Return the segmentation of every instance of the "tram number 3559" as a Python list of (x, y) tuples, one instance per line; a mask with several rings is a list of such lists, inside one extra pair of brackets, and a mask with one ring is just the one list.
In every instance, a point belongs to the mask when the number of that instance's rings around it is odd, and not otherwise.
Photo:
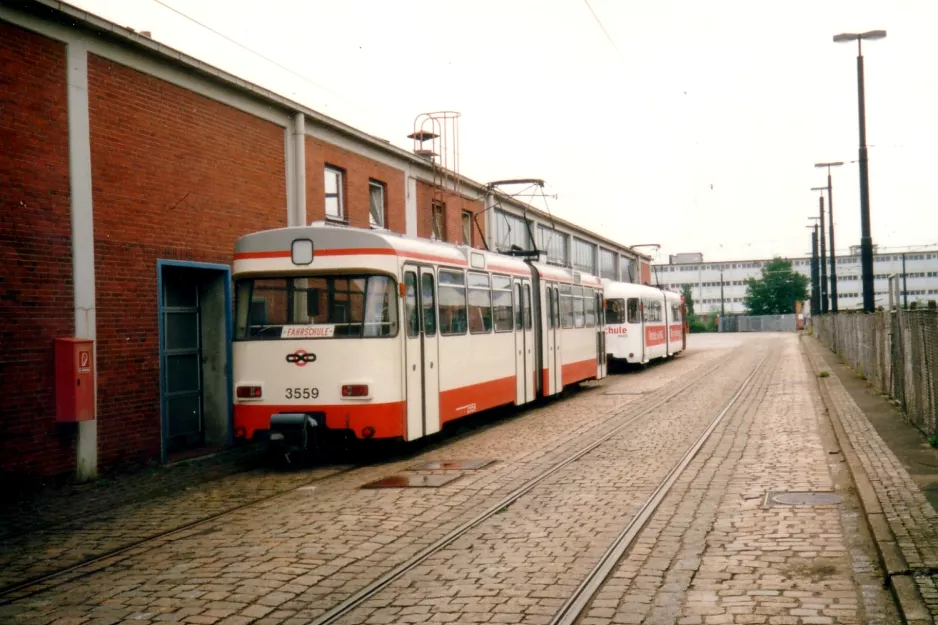
[(315, 399), (319, 397), (319, 388), (287, 388), (285, 392), (285, 397), (288, 399)]

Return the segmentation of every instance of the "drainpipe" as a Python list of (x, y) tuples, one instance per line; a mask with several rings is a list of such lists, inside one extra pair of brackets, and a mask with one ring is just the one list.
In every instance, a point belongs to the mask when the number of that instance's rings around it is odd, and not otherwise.
[(306, 185), (305, 150), (305, 115), (301, 112), (296, 112), (293, 119), (291, 135), (293, 151), (294, 173), (293, 177), (294, 191), (294, 212), (290, 225), (299, 226), (307, 224)]

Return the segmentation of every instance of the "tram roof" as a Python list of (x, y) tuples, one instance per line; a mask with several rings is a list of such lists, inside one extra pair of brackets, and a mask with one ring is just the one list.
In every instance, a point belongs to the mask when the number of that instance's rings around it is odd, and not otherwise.
[(235, 260), (290, 258), (293, 242), (297, 240), (312, 240), (315, 256), (391, 255), (449, 265), (528, 275), (532, 264), (541, 276), (546, 279), (583, 284), (587, 286), (602, 286), (598, 277), (566, 268), (538, 262), (528, 263), (517, 257), (445, 242), (429, 240), (377, 229), (366, 229), (348, 226), (333, 225), (320, 222), (307, 226), (289, 227), (260, 231), (245, 235), (235, 240)]

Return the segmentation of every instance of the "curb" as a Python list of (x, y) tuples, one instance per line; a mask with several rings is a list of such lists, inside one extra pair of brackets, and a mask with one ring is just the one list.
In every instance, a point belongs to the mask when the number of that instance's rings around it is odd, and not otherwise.
[[(870, 480), (857, 455), (842, 424), (842, 416), (831, 399), (828, 387), (832, 383), (827, 379), (817, 377), (821, 369), (806, 347), (802, 342), (801, 347), (818, 384), (818, 388), (828, 419), (831, 424), (857, 491), (864, 518), (873, 538), (880, 565), (884, 572), (884, 586), (889, 587), (894, 597), (903, 623), (910, 625), (933, 624), (932, 617), (919, 592), (908, 565), (901, 551), (897, 540), (883, 512), (878, 498)], [(818, 342), (819, 347), (827, 349), (824, 345)], [(818, 341), (813, 337), (808, 338), (813, 341)]]

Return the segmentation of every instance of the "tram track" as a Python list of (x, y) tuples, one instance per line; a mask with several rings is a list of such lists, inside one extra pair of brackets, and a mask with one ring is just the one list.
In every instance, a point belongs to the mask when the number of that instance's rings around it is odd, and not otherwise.
[[(540, 472), (512, 491), (367, 585), (311, 621), (309, 625), (325, 625), (334, 623), (353, 612), (401, 577), (464, 535), (472, 529), (527, 495), (545, 480), (589, 454), (614, 437), (707, 378), (725, 365), (727, 361), (722, 361), (677, 389), (641, 409), (597, 438)], [(568, 620), (555, 622), (574, 623), (608, 575), (608, 569), (614, 565), (640, 532), (642, 528), (686, 468), (750, 385), (755, 377), (763, 368), (771, 353), (763, 357), (692, 445), (658, 485), (633, 519), (619, 535), (581, 586), (568, 602), (560, 617)]]
[[(91, 575), (172, 540), (183, 539), (193, 530), (235, 513), (287, 496), (311, 485), (334, 480), (370, 464), (357, 464), (343, 467), (333, 473), (303, 482), (291, 488), (245, 502), (210, 515), (103, 552), (65, 567), (37, 575), (0, 588), (0, 605), (5, 605)], [(335, 608), (352, 601), (361, 594), (371, 590), (358, 603), (381, 589), (431, 554), (525, 494), (546, 478), (587, 454), (610, 438), (707, 379), (734, 359), (730, 356), (711, 366), (704, 364), (688, 373), (693, 377), (674, 390), (665, 386), (650, 391), (647, 397), (594, 424), (591, 429), (600, 430), (615, 420), (622, 421), (601, 436), (512, 491), (499, 502), (464, 523), (440, 541), (431, 545)], [(430, 449), (456, 442), (484, 432), (488, 428), (472, 428), (431, 444)], [(326, 620), (318, 620), (313, 622), (331, 622), (352, 608), (347, 608)], [(570, 441), (565, 441), (546, 451), (554, 453)]]

